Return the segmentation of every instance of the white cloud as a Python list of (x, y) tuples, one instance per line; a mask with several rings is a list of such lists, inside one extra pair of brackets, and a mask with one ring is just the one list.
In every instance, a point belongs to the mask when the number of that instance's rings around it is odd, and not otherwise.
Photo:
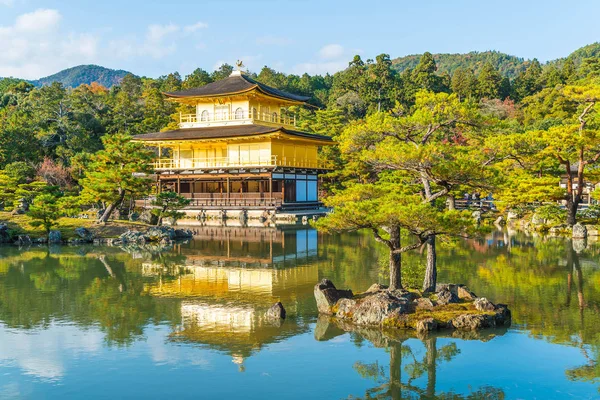
[(296, 74), (301, 74), (305, 73), (312, 74), (319, 74), (334, 73), (347, 68), (350, 53), (342, 46), (338, 44), (329, 44), (322, 47), (316, 54), (316, 59), (310, 61), (297, 64), (292, 68), (292, 72)]
[(203, 22), (197, 22), (197, 23), (190, 25), (185, 26), (184, 31), (190, 33), (196, 32), (197, 31), (201, 29), (205, 29), (208, 28), (208, 24), (207, 24)]
[(0, 6), (12, 6), (14, 4), (14, 0), (0, 0)]
[(345, 52), (344, 47), (338, 44), (330, 44), (321, 48), (319, 52), (319, 56), (323, 59), (331, 60), (332, 59), (337, 59), (343, 56)]
[[(176, 52), (178, 48), (178, 43), (182, 37), (186, 35), (208, 27), (207, 23), (199, 22), (195, 24), (182, 27), (172, 23), (164, 25), (158, 24), (153, 24), (148, 26), (146, 34), (143, 40), (136, 39), (135, 37), (123, 38), (110, 41), (108, 45), (109, 54), (119, 59), (127, 59), (135, 57), (144, 57), (148, 56), (156, 59), (160, 59)], [(203, 49), (207, 46), (203, 43), (199, 43), (194, 46), (198, 49)]]
[(159, 42), (163, 40), (167, 36), (180, 30), (179, 26), (173, 24), (165, 25), (153, 24), (148, 27), (147, 38), (149, 42)]
[(62, 18), (58, 10), (46, 9), (40, 9), (18, 16), (12, 25), (0, 26), (0, 76), (14, 76), (29, 79), (36, 79), (75, 65), (95, 61), (98, 53), (98, 38), (91, 34), (80, 34), (69, 32), (62, 32), (61, 27)]
[(17, 32), (35, 32), (51, 30), (57, 27), (61, 19), (61, 15), (57, 10), (49, 9), (39, 9), (37, 10), (17, 17), (14, 28)]

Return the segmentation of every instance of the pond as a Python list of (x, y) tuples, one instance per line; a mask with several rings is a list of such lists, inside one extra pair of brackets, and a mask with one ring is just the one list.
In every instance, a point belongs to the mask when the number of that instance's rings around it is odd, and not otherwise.
[[(514, 314), (511, 328), (466, 335), (448, 333), (421, 339), (403, 332), (386, 332), (370, 329), (350, 329), (318, 316), (312, 286), (327, 276), (339, 287), (362, 291), (375, 282), (385, 283), (378, 259), (386, 259), (385, 250), (367, 234), (324, 235), (306, 227), (275, 228), (201, 227), (194, 240), (163, 251), (93, 246), (65, 247), (0, 248), (0, 398), (128, 398), (132, 397), (282, 399), (410, 398), (447, 399), (555, 399), (600, 397), (600, 244), (531, 236), (508, 230), (496, 230), (482, 239), (447, 244), (439, 248), (439, 282), (460, 282), (495, 302), (509, 304)], [(275, 301), (282, 301), (289, 315), (281, 325), (266, 321), (262, 315)], [(417, 251), (403, 258), (411, 272), (419, 269), (424, 256)], [(406, 279), (416, 279), (414, 271)]]

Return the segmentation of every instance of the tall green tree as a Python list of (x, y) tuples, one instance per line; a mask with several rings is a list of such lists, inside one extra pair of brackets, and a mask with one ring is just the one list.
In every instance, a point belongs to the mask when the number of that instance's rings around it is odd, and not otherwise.
[(490, 99), (501, 98), (502, 81), (503, 81), (502, 77), (498, 71), (494, 67), (490, 62), (486, 62), (482, 68), (478, 76), (477, 91), (480, 98), (488, 98)]
[[(582, 201), (586, 184), (600, 181), (595, 167), (600, 161), (600, 126), (597, 121), (600, 86), (592, 83), (566, 86), (562, 91), (562, 96), (578, 105), (574, 116), (556, 121), (548, 128), (528, 131), (524, 133), (514, 133), (499, 140), (498, 147), (504, 146), (505, 161), (502, 165), (503, 170), (510, 171), (507, 182), (513, 182), (501, 192), (501, 198), (510, 205), (523, 204), (553, 200), (563, 200), (567, 210), (567, 224), (574, 225), (577, 221), (577, 210)], [(537, 186), (528, 192), (523, 187)], [(559, 186), (560, 180), (564, 180), (564, 186)]]
[(92, 155), (85, 171), (85, 177), (79, 181), (83, 189), (81, 195), (83, 199), (93, 202), (102, 202), (106, 207), (98, 222), (107, 222), (112, 213), (123, 201), (127, 195), (134, 197), (143, 196), (149, 193), (151, 189), (151, 181), (144, 175), (152, 172), (151, 162), (153, 158), (153, 153), (145, 148), (142, 144), (132, 141), (130, 136), (121, 134), (108, 135), (103, 138), (104, 149)]
[(164, 218), (171, 218), (175, 221), (185, 215), (185, 213), (179, 211), (191, 203), (191, 200), (184, 197), (174, 192), (160, 192), (151, 203), (156, 208), (152, 210), (154, 215), (158, 217), (156, 226), (160, 226)]
[[(457, 96), (444, 93), (434, 93), (422, 91), (417, 94), (414, 108), (411, 114), (399, 117), (377, 113), (367, 118), (364, 123), (356, 124), (345, 130), (341, 149), (367, 165), (371, 179), (377, 179), (391, 172), (400, 172), (410, 182), (415, 194), (418, 194), (421, 202), (432, 209), (438, 210), (436, 203), (438, 199), (452, 198), (457, 188), (490, 189), (491, 173), (486, 169), (487, 159), (476, 141), (469, 146), (469, 138), (465, 133), (478, 122), (478, 114), (473, 104), (460, 102)], [(439, 231), (430, 226), (425, 238), (429, 255), (425, 281), (423, 289), (426, 291), (435, 290), (437, 271), (436, 255), (436, 235), (441, 231), (444, 235), (465, 233), (465, 224), (460, 224), (457, 219), (456, 230), (451, 230), (440, 222), (441, 229)]]

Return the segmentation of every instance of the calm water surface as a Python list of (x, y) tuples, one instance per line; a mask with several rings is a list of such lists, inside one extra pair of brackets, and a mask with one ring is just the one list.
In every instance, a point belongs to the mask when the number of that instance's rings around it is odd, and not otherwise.
[[(598, 263), (600, 245), (528, 236), (508, 231), (497, 231), (482, 240), (450, 244), (439, 250), (440, 281), (465, 283), (475, 292), (512, 307), (513, 327), (479, 334), (429, 337), (422, 340), (402, 333), (365, 329), (349, 332), (326, 319), (318, 319), (312, 291), (316, 281), (327, 276), (338, 286), (361, 291), (375, 281), (383, 282), (378, 267), (385, 251), (367, 235), (322, 235), (308, 228), (265, 228), (201, 227), (195, 240), (162, 252), (102, 247), (0, 248), (0, 398), (153, 398), (344, 399), (348, 398), (535, 399), (557, 399), (600, 398), (600, 267)], [(278, 327), (262, 319), (265, 310), (278, 299), (286, 307), (289, 317)], [(415, 269), (423, 260), (417, 252), (403, 259)]]

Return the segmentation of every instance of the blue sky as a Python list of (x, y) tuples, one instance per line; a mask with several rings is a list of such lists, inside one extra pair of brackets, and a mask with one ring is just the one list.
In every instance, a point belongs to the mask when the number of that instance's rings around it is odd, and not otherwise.
[(345, 67), (355, 53), (366, 59), (385, 52), (395, 57), (427, 51), (457, 53), (472, 51), (496, 50), (526, 58), (537, 58), (544, 61), (567, 55), (578, 47), (600, 40), (600, 27), (595, 20), (600, 11), (600, 2), (583, 0), (569, 2), (556, 0), (454, 1), (308, 0), (197, 0), (193, 1), (113, 0), (82, 1), (70, 0), (0, 0), (0, 76), (14, 76), (33, 79), (76, 65), (90, 63), (128, 70), (139, 75), (155, 77), (177, 70), (184, 76), (197, 67), (211, 71), (222, 62), (232, 63), (241, 58), (250, 70), (258, 71), (264, 64), (288, 73), (317, 73), (334, 72)]

